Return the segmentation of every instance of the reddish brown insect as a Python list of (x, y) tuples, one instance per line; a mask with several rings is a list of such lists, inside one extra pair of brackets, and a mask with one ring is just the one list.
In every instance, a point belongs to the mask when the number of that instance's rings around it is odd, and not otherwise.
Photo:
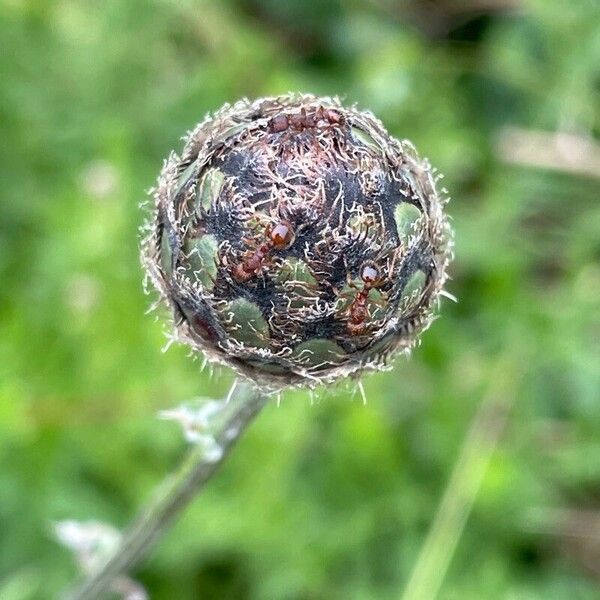
[(334, 109), (327, 109), (320, 105), (315, 112), (315, 116), (319, 122), (321, 120), (327, 121), (331, 125), (343, 125), (345, 121), (344, 117), (341, 113)]
[(301, 108), (300, 113), (284, 114), (280, 114), (272, 117), (268, 123), (268, 128), (271, 133), (280, 133), (285, 131), (290, 128), (299, 131), (310, 128), (316, 127), (322, 124), (337, 125), (343, 125), (344, 121), (343, 115), (335, 109), (327, 109), (320, 105), (312, 114), (308, 114), (305, 108)]
[(293, 228), (289, 222), (281, 220), (274, 227), (269, 226), (266, 231), (266, 241), (260, 244), (258, 248), (249, 254), (247, 258), (233, 268), (233, 274), (236, 280), (243, 282), (248, 281), (258, 274), (266, 262), (273, 250), (281, 250), (290, 246), (293, 241), (295, 236)]
[(268, 127), (270, 132), (275, 133), (279, 133), (285, 131), (289, 126), (289, 121), (287, 116), (283, 114), (279, 114), (271, 118), (268, 123)]
[(314, 115), (307, 114), (306, 110), (302, 108), (299, 114), (294, 114), (290, 116), (290, 122), (293, 127), (301, 132), (304, 129), (314, 127), (317, 125), (317, 122)]
[(369, 296), (371, 290), (377, 288), (381, 282), (381, 276), (377, 267), (370, 263), (366, 263), (361, 270), (361, 278), (364, 285), (357, 293), (353, 301), (347, 310), (348, 317), (347, 326), (347, 330), (350, 335), (360, 335), (366, 332), (366, 321), (370, 316), (367, 304)]

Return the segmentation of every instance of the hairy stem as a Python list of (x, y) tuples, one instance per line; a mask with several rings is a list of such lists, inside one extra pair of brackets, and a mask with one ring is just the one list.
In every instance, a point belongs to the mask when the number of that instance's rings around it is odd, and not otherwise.
[(237, 387), (235, 396), (222, 405), (222, 413), (212, 432), (216, 443), (222, 451), (218, 457), (208, 454), (203, 446), (198, 446), (194, 448), (178, 470), (167, 479), (159, 488), (153, 499), (139, 514), (124, 534), (121, 543), (113, 554), (77, 588), (67, 596), (69, 600), (96, 600), (108, 591), (119, 576), (132, 569), (142, 561), (177, 517), (203, 488), (227, 457), (236, 442), (266, 403), (267, 395), (248, 384), (242, 384)]

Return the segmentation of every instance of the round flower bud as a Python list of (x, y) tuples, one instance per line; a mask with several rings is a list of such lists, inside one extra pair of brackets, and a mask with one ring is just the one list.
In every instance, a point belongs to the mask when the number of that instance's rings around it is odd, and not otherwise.
[(432, 308), (442, 289), (451, 255), (451, 231), (443, 211), (446, 199), (436, 188), (436, 179), (428, 162), (420, 158), (410, 143), (392, 138), (373, 114), (342, 106), (337, 99), (297, 94), (228, 104), (188, 133), (182, 155), (172, 153), (166, 161), (153, 193), (154, 209), (143, 248), (143, 262), (154, 285), (173, 310), (177, 338), (204, 353), (209, 360), (227, 364), (238, 373), (273, 388), (304, 384), (311, 385), (384, 367), (396, 352), (410, 349), (432, 320)]

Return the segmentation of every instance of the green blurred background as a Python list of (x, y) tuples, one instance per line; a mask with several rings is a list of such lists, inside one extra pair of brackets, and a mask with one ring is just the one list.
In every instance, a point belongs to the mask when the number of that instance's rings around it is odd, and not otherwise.
[[(295, 90), (337, 95), (374, 111), (395, 136), (409, 138), (445, 175), (456, 232), (456, 258), (448, 287), (460, 302), (443, 301), (442, 314), (409, 360), (400, 358), (392, 371), (365, 378), (366, 407), (350, 387), (331, 388), (312, 404), (306, 392), (291, 392), (265, 410), (222, 471), (135, 574), (154, 599), (237, 598), (297, 600), (399, 598), (416, 571), (440, 585), (440, 599), (600, 599), (600, 108), (600, 4), (594, 0), (346, 0), (153, 0), (0, 0), (0, 599), (53, 599), (76, 578), (73, 557), (52, 538), (51, 523), (62, 519), (99, 520), (122, 527), (187, 449), (177, 426), (157, 419), (156, 412), (197, 396), (221, 397), (233, 382), (230, 372), (217, 371), (212, 378), (179, 346), (163, 354), (164, 327), (147, 314), (138, 257), (139, 205), (170, 149), (180, 147), (183, 133), (222, 102)], [(436, 512), (442, 523), (432, 538), (435, 552), (421, 552)], [(480, 487), (476, 483), (480, 461), (494, 449)], [(461, 453), (464, 459), (456, 482), (446, 489)]]

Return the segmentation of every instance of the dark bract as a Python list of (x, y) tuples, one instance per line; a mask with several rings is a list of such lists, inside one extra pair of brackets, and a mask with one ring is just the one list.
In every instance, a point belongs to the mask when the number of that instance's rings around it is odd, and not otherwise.
[(394, 140), (371, 113), (343, 107), (337, 99), (292, 95), (227, 105), (197, 126), (187, 137), (182, 155), (170, 154), (154, 191), (155, 208), (142, 254), (152, 282), (174, 310), (177, 338), (204, 352), (210, 360), (225, 363), (244, 375), (271, 387), (327, 382), (343, 376), (384, 367), (392, 354), (411, 348), (432, 319), (432, 306), (442, 289), (451, 252), (451, 234), (443, 209), (445, 198), (437, 191), (430, 164), (419, 158), (410, 142)]

